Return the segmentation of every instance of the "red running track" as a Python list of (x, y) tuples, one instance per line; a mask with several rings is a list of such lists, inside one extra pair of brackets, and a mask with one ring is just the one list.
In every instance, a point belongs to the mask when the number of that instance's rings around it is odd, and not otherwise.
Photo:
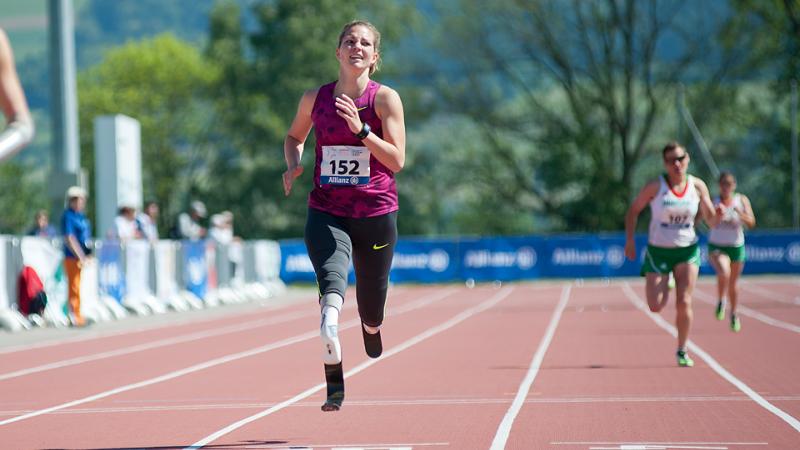
[(0, 349), (0, 449), (181, 449), (185, 448), (422, 450), (455, 449), (800, 449), (800, 302), (795, 302), (800, 285), (796, 279), (745, 279), (742, 284), (742, 332), (735, 334), (713, 317), (715, 290), (712, 279), (704, 278), (696, 291), (691, 353), (697, 365), (690, 369), (675, 367), (672, 306), (655, 316), (643, 308), (643, 281), (522, 283), (505, 285), (393, 287), (384, 328), (384, 356), (374, 361), (365, 356), (353, 299), (348, 297), (340, 322), (346, 381), (346, 399), (341, 412), (321, 413), (324, 391), (317, 309), (312, 298), (270, 309), (256, 308), (201, 321), (122, 332), (30, 348)]

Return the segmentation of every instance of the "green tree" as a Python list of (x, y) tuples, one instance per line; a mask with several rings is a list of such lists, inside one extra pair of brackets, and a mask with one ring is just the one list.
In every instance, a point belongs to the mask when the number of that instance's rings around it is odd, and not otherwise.
[[(80, 73), (78, 82), (79, 88), (82, 164), (89, 174), (90, 181), (94, 179), (93, 120), (100, 115), (123, 114), (137, 119), (141, 125), (142, 175), (145, 198), (155, 198), (161, 204), (162, 215), (160, 224), (163, 230), (194, 194), (204, 192), (210, 183), (208, 166), (221, 156), (214, 151), (217, 136), (213, 126), (209, 90), (218, 75), (216, 67), (204, 59), (196, 48), (167, 33), (151, 39), (130, 43), (109, 51), (101, 63)], [(99, 235), (106, 230), (98, 230)]]
[(731, 0), (731, 11), (719, 36), (721, 46), (738, 57), (730, 69), (738, 82), (729, 88), (726, 96), (718, 102), (703, 97), (694, 104), (735, 104), (740, 107), (724, 119), (737, 125), (742, 132), (734, 135), (727, 134), (718, 129), (704, 130), (718, 145), (711, 147), (716, 157), (722, 160), (725, 168), (733, 171), (738, 177), (739, 189), (751, 198), (760, 227), (789, 227), (792, 223), (792, 196), (800, 194), (793, 192), (792, 181), (790, 102), (792, 80), (797, 80), (800, 72), (800, 0)]
[[(20, 162), (16, 159), (0, 165), (0, 192), (4, 193), (0, 197), (0, 210), (4, 211), (0, 218), (0, 234), (22, 234), (33, 225), (33, 218), (36, 211), (40, 209), (47, 210), (48, 204), (43, 179), (43, 171), (32, 165)], [(51, 217), (51, 222), (58, 228), (57, 222)]]
[(532, 232), (534, 222), (547, 229), (598, 231), (619, 229), (630, 198), (639, 187), (637, 171), (641, 162), (653, 155), (676, 132), (674, 116), (669, 116), (678, 83), (698, 75), (712, 77), (725, 58), (713, 49), (714, 15), (692, 14), (685, 1), (643, 2), (628, 0), (608, 0), (603, 2), (512, 0), (489, 2), (461, 0), (452, 7), (443, 4), (434, 20), (439, 22), (440, 55), (449, 66), (436, 85), (448, 112), (471, 118), (483, 149), (468, 172), (457, 167), (451, 170), (470, 174), (469, 183), (482, 188), (472, 194), (480, 199), (469, 205), (509, 205), (502, 219), (495, 214), (493, 231), (503, 233)]

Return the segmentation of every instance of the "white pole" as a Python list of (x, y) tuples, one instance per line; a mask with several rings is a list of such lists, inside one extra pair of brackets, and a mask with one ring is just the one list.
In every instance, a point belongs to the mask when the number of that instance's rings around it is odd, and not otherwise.
[(685, 101), (685, 89), (682, 84), (679, 89), (679, 100), (678, 105), (680, 112), (689, 128), (692, 135), (701, 152), (704, 159), (710, 170), (712, 175), (715, 179), (719, 177), (720, 172), (707, 145), (695, 123)]

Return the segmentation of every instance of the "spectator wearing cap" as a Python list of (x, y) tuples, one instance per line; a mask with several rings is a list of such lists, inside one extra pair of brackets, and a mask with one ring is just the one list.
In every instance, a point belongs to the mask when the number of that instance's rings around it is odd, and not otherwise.
[(201, 225), (200, 221), (206, 217), (207, 211), (205, 205), (200, 201), (193, 201), (190, 205), (188, 213), (182, 213), (179, 217), (178, 223), (180, 235), (182, 239), (196, 240), (205, 238), (207, 231), (205, 227)]
[(234, 240), (233, 227), (233, 214), (229, 211), (224, 211), (217, 214), (213, 214), (210, 219), (211, 226), (209, 232), (209, 236), (215, 241), (223, 245), (228, 245)]
[(83, 211), (86, 205), (86, 191), (76, 185), (68, 189), (66, 194), (67, 204), (61, 219), (61, 229), (64, 240), (64, 265), (67, 276), (68, 286), (68, 302), (74, 326), (84, 326), (85, 322), (81, 314), (81, 303), (80, 290), (81, 270), (84, 264), (91, 254), (91, 249), (89, 245), (91, 230), (90, 224)]

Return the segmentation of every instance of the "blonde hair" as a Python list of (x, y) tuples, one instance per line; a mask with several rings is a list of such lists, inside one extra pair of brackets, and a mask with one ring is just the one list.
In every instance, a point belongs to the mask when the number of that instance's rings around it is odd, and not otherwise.
[(375, 63), (370, 66), (369, 71), (370, 76), (379, 69), (381, 61), (380, 45), (381, 41), (381, 34), (375, 26), (369, 22), (361, 20), (354, 20), (344, 25), (338, 39), (338, 47), (341, 47), (342, 42), (347, 32), (352, 28), (356, 26), (362, 26), (367, 28), (373, 33), (374, 39), (373, 45), (378, 58)]

